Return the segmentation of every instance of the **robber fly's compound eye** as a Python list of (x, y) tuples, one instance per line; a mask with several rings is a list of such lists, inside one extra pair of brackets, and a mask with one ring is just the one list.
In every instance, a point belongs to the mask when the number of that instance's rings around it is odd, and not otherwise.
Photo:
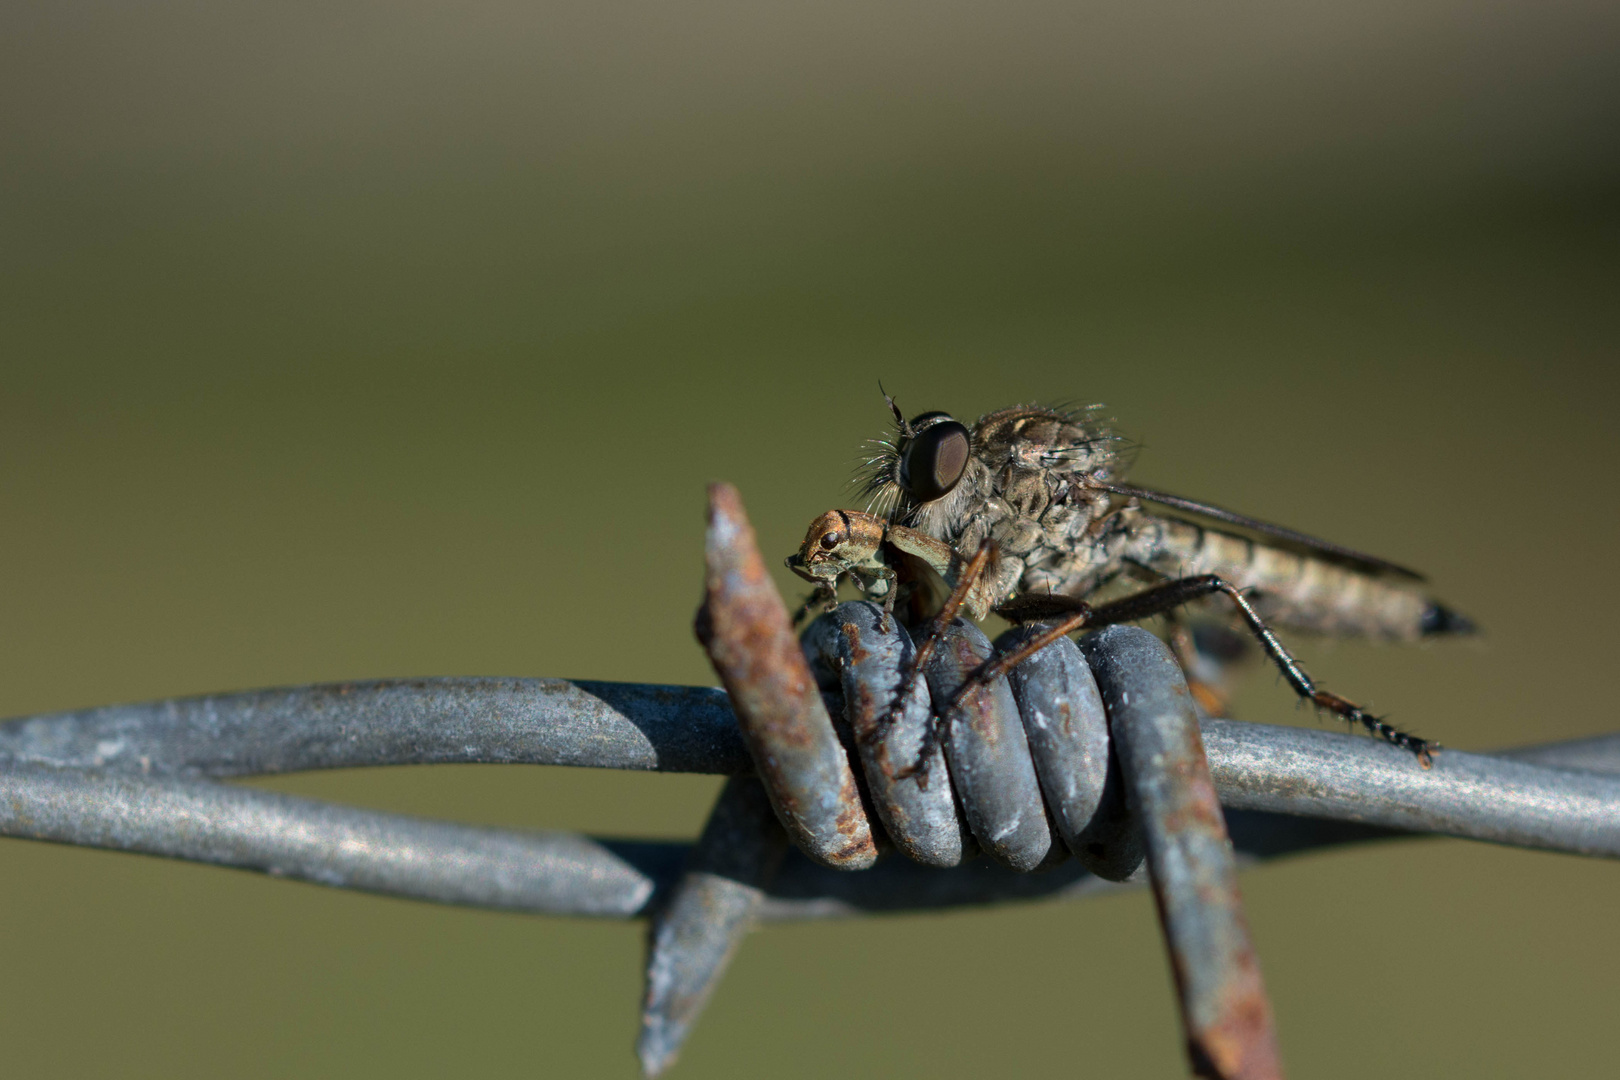
[(835, 548), (845, 540), (844, 535), (836, 531), (831, 531), (822, 535), (819, 539), (819, 545), (825, 550), (831, 550)]
[(965, 472), (971, 449), (971, 440), (967, 427), (944, 413), (928, 413), (911, 421), (913, 434), (902, 449), (899, 474), (900, 484), (916, 502), (925, 503), (942, 497), (955, 487)]

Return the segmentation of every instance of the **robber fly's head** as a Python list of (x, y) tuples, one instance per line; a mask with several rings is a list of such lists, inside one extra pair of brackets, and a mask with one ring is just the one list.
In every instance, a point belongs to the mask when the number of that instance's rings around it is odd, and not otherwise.
[(794, 573), (812, 583), (834, 585), (844, 574), (881, 565), (881, 548), (885, 532), (885, 524), (882, 519), (858, 511), (832, 510), (814, 519), (798, 553), (788, 557), (786, 564)]
[(876, 504), (888, 503), (894, 508), (915, 508), (942, 498), (957, 486), (967, 471), (972, 452), (972, 438), (968, 427), (945, 412), (936, 411), (926, 412), (907, 420), (891, 396), (884, 394), (885, 400), (895, 418), (897, 431), (893, 439), (877, 443), (879, 453), (867, 464), (866, 485)]
[(931, 502), (950, 492), (961, 479), (966, 469), (971, 449), (971, 437), (967, 427), (944, 412), (922, 413), (904, 424), (898, 447), (898, 467), (896, 480), (908, 496), (917, 504)]

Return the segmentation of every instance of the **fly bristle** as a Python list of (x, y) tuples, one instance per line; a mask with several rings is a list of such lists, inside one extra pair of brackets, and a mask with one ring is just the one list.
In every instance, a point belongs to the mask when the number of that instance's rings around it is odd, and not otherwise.
[(1080, 460), (1089, 457), (1096, 459), (1092, 470), (1103, 480), (1119, 479), (1128, 472), (1139, 449), (1138, 445), (1115, 429), (1115, 422), (1106, 405), (1099, 403), (1080, 404), (1065, 401), (1046, 406), (1036, 406), (1062, 418), (1065, 422), (1081, 429), (1086, 435), (1063, 449), (1050, 452), (1048, 456), (1055, 461)]
[(866, 443), (867, 455), (852, 477), (851, 486), (857, 496), (866, 498), (866, 512), (888, 518), (900, 511), (903, 495), (897, 480), (899, 465), (899, 446), (897, 437), (871, 439)]

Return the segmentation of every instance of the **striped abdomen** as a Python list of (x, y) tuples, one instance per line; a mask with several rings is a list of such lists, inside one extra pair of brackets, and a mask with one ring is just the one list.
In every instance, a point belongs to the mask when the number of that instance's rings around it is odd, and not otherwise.
[(1276, 624), (1325, 634), (1408, 640), (1438, 633), (1471, 631), (1469, 622), (1427, 596), (1419, 582), (1372, 573), (1323, 558), (1176, 519), (1137, 512), (1127, 528), (1123, 555), (1171, 578), (1214, 573), (1242, 589), (1253, 590), (1252, 599), (1262, 617)]

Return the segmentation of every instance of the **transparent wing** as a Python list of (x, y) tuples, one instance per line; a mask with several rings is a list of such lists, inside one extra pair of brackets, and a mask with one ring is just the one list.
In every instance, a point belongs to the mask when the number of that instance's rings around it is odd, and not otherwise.
[(1284, 544), (1369, 573), (1394, 576), (1419, 581), (1424, 580), (1424, 575), (1400, 565), (1303, 533), (1202, 502), (1128, 484), (1096, 483), (1095, 487), (1124, 496), (1137, 498), (1211, 520), (1234, 526), (1280, 541)]

